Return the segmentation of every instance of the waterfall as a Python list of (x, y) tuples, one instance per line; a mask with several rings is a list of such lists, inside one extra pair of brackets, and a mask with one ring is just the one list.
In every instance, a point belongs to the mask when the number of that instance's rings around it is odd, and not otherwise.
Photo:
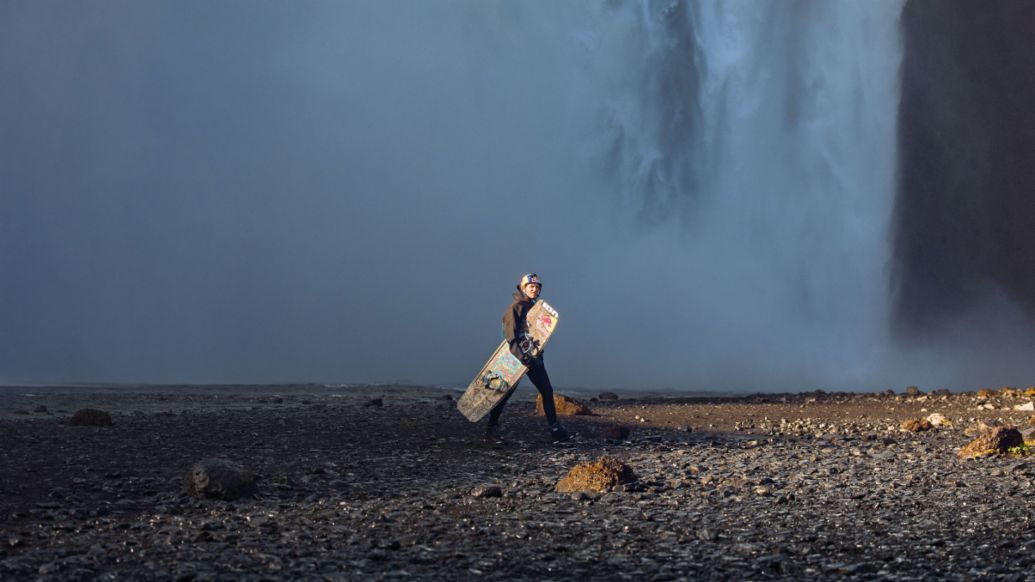
[(628, 255), (672, 254), (662, 268), (639, 276), (662, 278), (662, 284), (676, 287), (670, 297), (682, 310), (672, 323), (676, 330), (669, 363), (685, 360), (694, 375), (720, 383), (740, 366), (754, 369), (742, 382), (770, 381), (790, 385), (797, 379), (822, 378), (836, 387), (875, 380), (888, 342), (888, 229), (893, 202), (900, 59), (899, 1), (859, 2), (796, 1), (790, 2), (648, 0), (607, 5), (580, 36), (587, 70), (596, 85), (579, 98), (590, 100), (582, 120), (587, 135), (586, 159), (597, 167), (624, 213), (639, 226), (626, 242), (634, 247), (662, 230), (676, 233), (665, 243), (651, 243)]

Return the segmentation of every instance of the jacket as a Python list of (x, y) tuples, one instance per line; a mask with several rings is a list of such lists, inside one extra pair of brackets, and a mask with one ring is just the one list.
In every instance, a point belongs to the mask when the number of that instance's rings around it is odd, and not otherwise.
[(528, 331), (526, 317), (535, 303), (519, 290), (513, 294), (513, 303), (504, 311), (502, 321), (502, 331), (503, 337), (509, 344), (510, 352), (527, 366), (534, 364), (542, 365), (542, 352), (531, 358), (521, 352), (520, 342)]

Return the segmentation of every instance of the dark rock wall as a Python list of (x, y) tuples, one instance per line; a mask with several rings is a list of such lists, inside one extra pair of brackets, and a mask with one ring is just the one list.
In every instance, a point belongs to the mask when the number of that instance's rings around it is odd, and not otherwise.
[(908, 0), (903, 13), (904, 48), (899, 126), (899, 181), (893, 229), (894, 256), (893, 279), (895, 299), (894, 326), (901, 337), (938, 330), (941, 325), (995, 293), (1004, 294), (1035, 315), (1035, 1)]

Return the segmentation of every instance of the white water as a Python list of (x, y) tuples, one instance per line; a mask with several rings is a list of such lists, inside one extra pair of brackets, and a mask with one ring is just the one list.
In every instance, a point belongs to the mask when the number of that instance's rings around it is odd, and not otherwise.
[[(641, 226), (615, 235), (623, 241), (611, 258), (622, 275), (651, 290), (629, 292), (649, 299), (644, 311), (655, 314), (661, 304), (671, 307), (647, 329), (635, 331), (644, 320), (638, 313), (620, 322), (634, 340), (657, 348), (646, 360), (672, 384), (757, 389), (784, 387), (870, 387), (884, 379), (888, 338), (888, 229), (894, 195), (895, 136), (901, 47), (898, 25), (901, 2), (765, 2), (717, 0), (694, 2), (629, 2), (601, 10), (580, 37), (592, 82), (577, 99), (588, 104), (580, 121), (586, 137), (582, 154), (602, 172), (626, 216)], [(643, 355), (614, 367), (616, 373), (643, 365)]]

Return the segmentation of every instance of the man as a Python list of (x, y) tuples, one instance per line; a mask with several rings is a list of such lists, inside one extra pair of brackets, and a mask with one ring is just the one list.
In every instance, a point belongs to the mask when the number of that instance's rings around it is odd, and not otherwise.
[[(544, 410), (553, 442), (567, 441), (570, 437), (568, 431), (557, 421), (552, 386), (544, 365), (542, 352), (531, 354), (522, 351), (521, 344), (528, 330), (526, 317), (539, 296), (542, 286), (539, 276), (533, 273), (522, 276), (517, 286), (517, 292), (513, 293), (513, 301), (503, 315), (502, 332), (512, 354), (520, 360), (528, 369), (527, 375), (542, 396)], [(502, 399), (490, 413), (486, 436), (491, 440), (499, 440), (499, 419), (503, 409), (512, 392)]]

